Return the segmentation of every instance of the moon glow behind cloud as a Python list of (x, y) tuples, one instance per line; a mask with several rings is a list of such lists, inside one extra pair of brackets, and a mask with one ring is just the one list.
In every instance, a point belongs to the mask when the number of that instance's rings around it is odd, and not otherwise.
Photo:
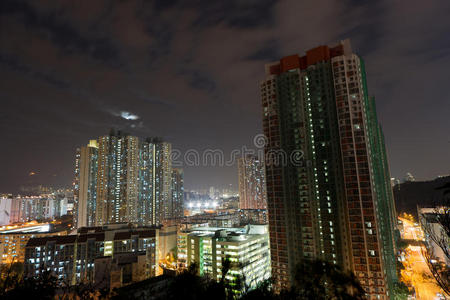
[(123, 119), (130, 120), (135, 120), (139, 119), (139, 116), (136, 115), (126, 111), (121, 111), (120, 115)]

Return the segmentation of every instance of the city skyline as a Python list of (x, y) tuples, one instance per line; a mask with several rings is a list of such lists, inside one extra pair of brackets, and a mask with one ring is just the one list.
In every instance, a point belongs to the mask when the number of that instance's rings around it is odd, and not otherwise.
[[(378, 115), (385, 135), (392, 176), (402, 178), (410, 171), (418, 180), (429, 179), (448, 173), (449, 126), (447, 92), (444, 88), (446, 67), (450, 61), (445, 34), (449, 27), (446, 15), (450, 8), (447, 2), (431, 2), (425, 7), (418, 1), (409, 2), (407, 7), (400, 4), (347, 2), (341, 3), (281, 1), (275, 4), (264, 1), (245, 5), (237, 2), (231, 4), (199, 2), (177, 6), (171, 2), (146, 4), (135, 1), (124, 3), (97, 2), (91, 5), (39, 3), (28, 1), (2, 1), (0, 13), (0, 67), (2, 105), (0, 130), (3, 140), (0, 155), (5, 170), (0, 177), (0, 192), (17, 192), (20, 186), (28, 182), (50, 186), (70, 186), (73, 176), (73, 152), (93, 136), (99, 136), (111, 128), (121, 129), (135, 136), (161, 136), (172, 143), (174, 149), (187, 150), (221, 149), (227, 154), (243, 145), (252, 146), (253, 137), (262, 132), (258, 89), (254, 79), (264, 75), (263, 64), (314, 46), (334, 43), (350, 37), (354, 47), (365, 60), (371, 94), (377, 98)], [(184, 183), (187, 189), (213, 186), (224, 187), (231, 183), (237, 189), (237, 165), (230, 167), (184, 167)]]

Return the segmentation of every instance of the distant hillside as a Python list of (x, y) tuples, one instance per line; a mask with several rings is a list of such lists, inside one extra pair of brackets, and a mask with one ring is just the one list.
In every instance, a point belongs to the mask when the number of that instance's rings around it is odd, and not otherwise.
[(393, 189), (397, 213), (399, 214), (404, 212), (412, 214), (417, 217), (417, 205), (422, 206), (431, 206), (441, 201), (443, 194), (442, 190), (435, 190), (446, 183), (450, 182), (450, 176), (446, 177), (436, 178), (435, 180), (429, 181), (423, 181), (407, 182), (396, 185)]

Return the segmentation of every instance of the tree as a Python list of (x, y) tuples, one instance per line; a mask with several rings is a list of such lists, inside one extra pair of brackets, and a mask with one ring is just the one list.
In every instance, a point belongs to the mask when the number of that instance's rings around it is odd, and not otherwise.
[(392, 292), (395, 300), (407, 300), (409, 295), (410, 295), (409, 289), (405, 283), (401, 282), (397, 282), (395, 283), (394, 284), (394, 289)]
[(365, 293), (359, 282), (353, 273), (344, 272), (339, 266), (322, 260), (315, 260), (311, 261), (307, 260), (303, 260), (296, 267), (294, 279), (294, 283), (288, 295), (290, 299), (365, 299)]
[(271, 279), (268, 279), (263, 281), (259, 283), (255, 289), (249, 290), (242, 294), (240, 299), (243, 300), (268, 300), (277, 299), (278, 297), (275, 293), (272, 286), (273, 282)]
[[(12, 289), (22, 280), (23, 276), (23, 263), (15, 262), (13, 261), (11, 264), (7, 265), (5, 264), (0, 266), (0, 290), (4, 293)], [(2, 295), (1, 292), (0, 295)]]
[(169, 285), (167, 289), (167, 296), (163, 298), (171, 300), (173, 299), (198, 300), (208, 299), (221, 300), (225, 300), (226, 298), (225, 288), (222, 282), (217, 282), (205, 276), (203, 277), (198, 276), (198, 266), (196, 263), (192, 263), (188, 268), (188, 269), (176, 276)]
[(10, 278), (9, 284), (7, 289), (0, 290), (0, 299), (9, 299), (13, 300), (22, 299), (54, 299), (58, 285), (58, 281), (56, 277), (52, 275), (50, 271), (44, 271), (41, 275), (33, 277), (22, 277), (24, 276)]
[[(428, 222), (425, 215), (419, 216), (421, 221), (421, 225), (427, 237), (427, 239), (435, 244), (442, 250), (447, 262), (450, 261), (450, 182), (436, 189), (438, 190), (442, 190), (442, 197), (439, 203), (435, 203), (434, 218), (433, 222)], [(439, 262), (434, 255), (434, 254), (429, 244), (428, 247), (428, 251), (421, 251), (429, 268), (433, 276), (436, 280), (438, 284), (447, 295), (450, 296), (450, 266), (443, 262)], [(432, 225), (437, 223), (439, 230), (436, 230)]]

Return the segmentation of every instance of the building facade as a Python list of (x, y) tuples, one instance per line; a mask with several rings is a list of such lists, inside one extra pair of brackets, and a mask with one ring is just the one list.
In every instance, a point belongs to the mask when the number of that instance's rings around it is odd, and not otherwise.
[(9, 264), (17, 262), (23, 263), (25, 258), (25, 249), (26, 245), (31, 238), (57, 235), (62, 236), (67, 235), (67, 231), (63, 230), (57, 231), (53, 229), (52, 224), (44, 223), (30, 222), (30, 223), (0, 227), (0, 264)]
[(191, 263), (196, 262), (199, 267), (199, 276), (207, 275), (219, 281), (222, 277), (222, 265), (225, 259), (229, 259), (231, 263), (230, 269), (226, 275), (227, 280), (233, 281), (239, 278), (244, 281), (246, 285), (252, 288), (256, 287), (258, 283), (271, 277), (270, 259), (267, 226), (261, 225), (250, 225), (240, 228), (196, 227), (179, 231), (177, 244), (178, 248), (178, 266), (181, 268), (187, 268)]
[[(137, 222), (137, 216), (138, 190), (139, 184), (138, 180), (139, 160), (139, 141), (137, 137), (123, 135), (120, 133), (99, 137), (98, 142), (98, 161), (97, 166), (98, 170), (97, 175), (97, 200), (95, 212), (96, 218), (96, 225), (110, 224), (124, 222)], [(83, 174), (79, 176), (82, 178)]]
[(240, 199), (239, 204), (239, 209), (266, 209), (267, 207), (266, 191), (265, 170), (263, 161), (255, 156), (247, 156), (239, 159), (238, 163), (239, 181), (239, 195)]
[(419, 223), (425, 235), (425, 243), (427, 250), (431, 257), (448, 266), (450, 266), (450, 259), (448, 255), (450, 251), (450, 236), (444, 227), (443, 224), (446, 217), (449, 213), (449, 207), (418, 207)]
[[(26, 245), (25, 252), (25, 275), (30, 276), (37, 275), (45, 271), (51, 271), (60, 279), (72, 285), (83, 281), (92, 282), (96, 284), (104, 285), (104, 280), (108, 278), (113, 269), (104, 269), (104, 261), (96, 259), (105, 257), (117, 258), (134, 253), (145, 258), (145, 271), (140, 278), (147, 278), (155, 276), (157, 269), (159, 233), (159, 228), (144, 227), (134, 228), (124, 224), (116, 224), (103, 227), (84, 227), (79, 229), (76, 235), (31, 238)], [(101, 264), (96, 267), (96, 260)], [(100, 274), (100, 270), (104, 270), (104, 274)], [(113, 262), (109, 261), (109, 267)]]
[[(61, 206), (56, 204), (59, 200), (55, 199), (53, 195), (49, 194), (46, 194), (38, 196), (19, 196), (9, 199), (0, 199), (0, 202), (4, 200), (9, 201), (10, 205), (8, 207), (9, 209), (6, 214), (9, 216), (9, 222), (4, 224), (20, 223), (35, 220), (41, 220), (52, 219), (55, 217), (60, 216), (60, 211), (57, 209)], [(5, 217), (5, 223), (7, 220)]]
[(333, 47), (321, 46), (307, 51), (305, 56), (293, 55), (266, 65), (266, 79), (261, 82), (264, 133), (267, 139), (265, 147), (270, 240), (272, 260), (272, 272), (278, 288), (288, 288), (293, 278), (295, 265), (301, 260), (319, 258), (338, 264), (355, 273), (370, 299), (389, 298), (389, 291), (396, 279), (395, 270), (394, 219), (392, 192), (388, 186), (390, 179), (381, 129), (377, 121), (373, 99), (369, 99), (363, 60), (351, 51), (350, 42), (346, 40)]
[(174, 218), (172, 219), (182, 218), (184, 215), (184, 182), (183, 184), (184, 179), (183, 170), (178, 168), (174, 168), (172, 172), (171, 185), (172, 183), (171, 190), (171, 197), (170, 206), (168, 207), (168, 211), (167, 218)]
[(97, 174), (98, 148), (96, 140), (91, 140), (89, 144), (77, 150), (76, 165), (76, 174), (78, 174), (76, 181), (75, 179), (77, 196), (74, 205), (74, 227), (76, 228), (80, 227), (93, 226), (95, 225), (96, 200), (97, 190)]
[[(76, 206), (74, 216), (75, 227), (101, 225), (127, 222), (142, 225), (161, 225), (164, 219), (171, 217), (178, 209), (173, 203), (179, 201), (179, 193), (172, 193), (173, 175), (171, 163), (171, 145), (156, 138), (143, 139), (125, 134), (113, 132), (109, 135), (100, 137), (96, 140), (92, 140), (89, 145), (77, 151), (74, 186), (74, 197)], [(182, 190), (182, 175), (178, 175), (175, 187)], [(173, 202), (172, 197), (176, 197)]]

